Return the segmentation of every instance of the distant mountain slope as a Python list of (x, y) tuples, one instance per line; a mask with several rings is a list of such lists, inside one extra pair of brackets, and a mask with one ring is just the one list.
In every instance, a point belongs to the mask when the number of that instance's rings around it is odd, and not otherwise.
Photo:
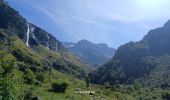
[(114, 48), (110, 48), (105, 44), (95, 44), (90, 42), (86, 40), (80, 40), (82, 41), (78, 41), (77, 43), (72, 43), (66, 42), (68, 43), (63, 43), (64, 46), (72, 53), (79, 57), (79, 58), (87, 63), (92, 64), (99, 64), (99, 65), (104, 63), (108, 61), (114, 54), (115, 50)]
[(91, 82), (96, 83), (102, 84), (108, 82), (111, 84), (116, 83), (125, 83), (130, 84), (136, 82), (134, 81), (138, 81), (141, 83), (145, 86), (163, 86), (170, 83), (170, 55), (170, 21), (163, 25), (165, 26), (149, 31), (148, 33), (141, 41), (137, 42), (130, 42), (120, 47), (119, 47), (111, 61), (102, 66), (95, 71), (89, 75), (91, 79)]
[(71, 54), (67, 52), (65, 48), (62, 46), (61, 42), (57, 40), (54, 36), (42, 29), (29, 22), (24, 18), (16, 11), (1, 0), (0, 3), (0, 34), (1, 38), (3, 41), (1, 42), (7, 43), (4, 41), (11, 41), (6, 44), (10, 45), (10, 51), (17, 59), (17, 60), (36, 68), (38, 66), (42, 68), (54, 68), (64, 73), (70, 74), (81, 77), (86, 75), (88, 71), (88, 69), (87, 65), (83, 63), (78, 59)]

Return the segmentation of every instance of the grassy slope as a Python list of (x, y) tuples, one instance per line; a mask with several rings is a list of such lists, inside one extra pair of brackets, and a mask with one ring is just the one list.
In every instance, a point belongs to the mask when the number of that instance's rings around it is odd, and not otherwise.
[[(95, 99), (100, 100), (134, 100), (134, 98), (133, 97), (126, 94), (125, 94), (118, 92), (113, 92), (109, 89), (104, 88), (97, 86), (92, 85), (88, 88), (86, 88), (86, 86), (85, 81), (77, 79), (77, 78), (70, 76), (67, 75), (59, 72), (55, 70), (54, 69), (51, 73), (51, 77), (50, 77), (40, 86), (31, 85), (23, 83), (22, 77), (23, 73), (18, 71), (14, 73), (17, 75), (15, 77), (18, 81), (19, 84), (16, 84), (15, 88), (16, 86), (21, 96), (23, 93), (23, 91), (27, 91), (31, 88), (33, 88), (33, 95), (31, 96), (38, 96), (43, 100), (92, 100), (90, 99), (95, 100)], [(69, 84), (69, 86), (65, 93), (55, 93), (50, 91), (51, 87), (51, 83), (53, 83), (54, 82), (58, 82), (56, 83), (64, 82), (68, 82)], [(93, 95), (85, 94), (76, 94), (74, 90), (76, 89), (74, 88), (80, 88), (83, 90), (89, 90), (98, 92)]]
[[(28, 84), (26, 83), (24, 78), (25, 76), (25, 72), (21, 71), (18, 66), (14, 71), (13, 74), (13, 80), (15, 81), (15, 85), (14, 86), (19, 99), (23, 99), (24, 95), (30, 92), (31, 91), (32, 96), (38, 96), (43, 100), (88, 100), (92, 99), (103, 100), (115, 100), (113, 99), (118, 100), (115, 98), (120, 98), (124, 97), (127, 98), (131, 98), (128, 100), (132, 100), (132, 97), (128, 95), (116, 92), (112, 92), (110, 89), (106, 89), (102, 87), (93, 85), (89, 86), (91, 87), (86, 88), (86, 84), (84, 80), (85, 79), (79, 79), (72, 75), (62, 73), (52, 68), (51, 70), (46, 70), (42, 72), (45, 74), (45, 80), (39, 85), (32, 84)], [(61, 53), (48, 50), (42, 46), (40, 45), (33, 50), (26, 46), (24, 42), (17, 37), (15, 36), (11, 36), (11, 42), (12, 46), (10, 49), (11, 52), (15, 52), (14, 51), (19, 53), (19, 57), (22, 57), (21, 61), (16, 61), (20, 64), (23, 64), (26, 68), (27, 69), (32, 63), (36, 67), (38, 66), (41, 70), (42, 68), (40, 67), (44, 65), (44, 60), (45, 60), (50, 63), (51, 60), (57, 60), (63, 58), (63, 63), (67, 62), (71, 62), (76, 65), (78, 66), (82, 66), (82, 65), (78, 59), (77, 61), (73, 55), (67, 54), (67, 52), (61, 54)], [(55, 83), (53, 82), (60, 83), (64, 82), (69, 83), (69, 86), (65, 93), (55, 93), (50, 91), (52, 87), (51, 86), (52, 83)], [(89, 90), (97, 92), (93, 95), (85, 94), (75, 94), (75, 88), (80, 88), (83, 90)], [(0, 33), (4, 35), (5, 37), (4, 43), (6, 44), (7, 37), (6, 33), (1, 31)], [(10, 48), (7, 46), (6, 51)], [(38, 72), (34, 72), (35, 76)]]
[[(92, 98), (99, 98), (96, 100), (100, 100), (101, 98), (109, 100), (113, 100), (114, 99), (116, 100), (117, 98), (121, 98), (121, 96), (126, 96), (127, 98), (131, 98), (131, 97), (127, 95), (123, 95), (119, 93), (115, 93), (110, 91), (111, 90), (104, 89), (98, 88), (100, 87), (92, 86), (88, 88), (86, 88), (85, 82), (83, 80), (79, 80), (75, 78), (66, 76), (64, 75), (62, 75), (62, 79), (60, 75), (60, 78), (55, 77), (53, 80), (53, 81), (57, 81), (57, 82), (65, 80), (66, 81), (69, 83), (69, 88), (67, 89), (65, 94), (59, 93), (57, 94), (52, 92), (46, 91), (50, 88), (50, 84), (43, 84), (47, 87), (38, 87), (36, 93), (42, 97), (42, 99), (47, 100), (69, 100), (73, 98), (75, 98), (72, 100), (90, 100)], [(82, 88), (80, 89), (84, 90), (99, 91), (104, 92), (104, 91), (108, 93), (106, 94), (102, 94), (96, 93), (95, 95), (83, 94), (75, 94), (75, 93), (74, 89), (76, 88)], [(53, 72), (55, 73), (56, 76), (57, 74), (57, 72)], [(39, 91), (44, 91), (46, 92), (41, 92)], [(128, 99), (131, 100), (133, 99)]]
[[(52, 66), (52, 62), (55, 62), (61, 64), (62, 68), (63, 67), (67, 66), (67, 70), (71, 70), (69, 71), (72, 72), (68, 74), (78, 75), (82, 74), (80, 73), (81, 71), (84, 72), (88, 72), (89, 70), (88, 66), (84, 64), (72, 55), (66, 52), (58, 52), (46, 49), (46, 48), (41, 45), (39, 45), (35, 47), (33, 47), (34, 50), (31, 49), (24, 44), (23, 41), (22, 41), (17, 37), (15, 36), (11, 38), (13, 38), (12, 44), (12, 48), (11, 50), (16, 52), (16, 50), (20, 56), (19, 57), (20, 60), (21, 56), (20, 58), (21, 55), (22, 57), (26, 63), (29, 62), (30, 64), (34, 63), (38, 66), (52, 67), (50, 66)], [(71, 69), (70, 65), (71, 66), (72, 64), (72, 69)], [(68, 68), (70, 67), (70, 69)], [(33, 62), (30, 62), (31, 61)]]

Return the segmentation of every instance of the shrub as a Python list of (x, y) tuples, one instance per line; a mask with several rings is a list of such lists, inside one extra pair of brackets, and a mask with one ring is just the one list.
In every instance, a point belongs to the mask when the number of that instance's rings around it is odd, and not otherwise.
[(25, 90), (24, 90), (23, 94), (24, 92), (23, 96), (24, 100), (31, 100), (31, 99), (33, 95), (33, 87), (30, 88)]
[(52, 84), (52, 89), (54, 92), (61, 93), (65, 93), (65, 91), (68, 87), (68, 83), (65, 83), (65, 82), (61, 84), (55, 83)]
[(134, 84), (134, 86), (135, 90), (139, 90), (142, 86), (139, 82), (135, 81)]
[(25, 77), (26, 83), (31, 84), (33, 84), (35, 80), (35, 76), (33, 72), (29, 69), (27, 69), (26, 72)]
[(86, 85), (86, 87), (89, 87), (90, 81), (88, 77), (85, 79)]
[(14, 86), (13, 88), (13, 83), (10, 78), (4, 77), (6, 78), (0, 78), (0, 100), (14, 100), (16, 96)]
[(162, 99), (165, 100), (170, 100), (170, 93), (165, 93), (162, 95)]
[(16, 96), (14, 86), (13, 88), (14, 83), (12, 79), (12, 73), (15, 67), (15, 63), (16, 61), (14, 56), (4, 51), (0, 51), (0, 99), (5, 100), (11, 100), (15, 99)]
[(41, 82), (45, 82), (46, 81), (48, 76), (47, 75), (46, 73), (40, 72), (38, 74), (37, 72), (36, 79)]
[(12, 72), (15, 67), (15, 64), (16, 60), (14, 56), (10, 54), (9, 54), (6, 52), (1, 51), (0, 54), (0, 61), (1, 73), (5, 76), (8, 74)]

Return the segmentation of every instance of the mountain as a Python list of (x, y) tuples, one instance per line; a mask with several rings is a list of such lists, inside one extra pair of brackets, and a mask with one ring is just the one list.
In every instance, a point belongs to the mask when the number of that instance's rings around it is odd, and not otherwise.
[[(55, 38), (54, 36), (42, 29), (29, 22), (19, 14), (19, 13), (9, 6), (7, 2), (0, 0), (0, 100), (57, 100), (70, 100), (74, 99), (78, 100), (82, 100), (82, 98), (85, 100), (109, 100), (110, 98), (115, 99), (122, 99), (127, 98), (131, 100), (134, 98), (127, 94), (120, 93), (114, 92), (104, 88), (96, 86), (90, 85), (87, 77), (87, 73), (91, 70), (85, 63), (83, 63), (73, 55), (67, 52), (66, 48), (64, 48), (60, 41)], [(89, 93), (85, 94), (75, 93), (76, 92), (87, 92), (92, 91), (97, 93)], [(101, 93), (105, 90), (105, 94)], [(86, 76), (86, 81), (84, 80)]]
[(137, 42), (130, 42), (126, 44), (119, 47), (114, 56), (111, 60), (93, 72), (89, 74), (90, 79), (91, 77), (91, 82), (99, 84), (109, 83), (112, 84), (118, 83), (123, 84), (132, 84), (136, 82), (138, 82), (144, 86), (152, 86), (150, 87), (159, 86), (157, 87), (165, 86), (169, 86), (170, 80), (170, 21), (168, 21), (168, 22), (163, 25), (165, 26), (149, 31), (148, 33), (141, 41)]
[(115, 51), (115, 49), (114, 48), (110, 48), (105, 44), (101, 43), (99, 44), (95, 44), (90, 42), (86, 40), (82, 40), (80, 41), (76, 42), (78, 43), (73, 43), (67, 42), (62, 44), (72, 53), (85, 62), (91, 64), (91, 65), (95, 64), (99, 64), (100, 65), (106, 62), (114, 55)]
[(1, 0), (0, 3), (0, 30), (1, 38), (2, 42), (9, 41), (7, 44), (10, 45), (10, 52), (15, 56), (18, 61), (23, 62), (31, 67), (35, 67), (36, 68), (37, 66), (43, 68), (53, 68), (58, 70), (61, 72), (74, 75), (79, 77), (86, 76), (87, 72), (88, 68), (89, 69), (87, 65), (83, 63), (78, 59), (71, 54), (66, 51), (66, 50), (59, 40), (58, 40), (51, 34), (40, 28), (29, 22), (24, 18), (16, 11), (12, 8), (6, 3)]

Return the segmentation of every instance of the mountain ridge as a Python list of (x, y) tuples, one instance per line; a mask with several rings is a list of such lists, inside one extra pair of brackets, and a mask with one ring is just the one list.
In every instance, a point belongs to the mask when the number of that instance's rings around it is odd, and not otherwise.
[[(131, 84), (135, 82), (136, 81), (138, 81), (145, 86), (160, 86), (168, 83), (169, 81), (169, 75), (166, 74), (169, 73), (169, 69), (168, 64), (169, 66), (170, 46), (169, 48), (170, 42), (170, 21), (168, 21), (163, 27), (157, 28), (148, 32), (141, 41), (137, 42), (130, 42), (126, 44), (119, 47), (116, 52), (112, 60), (102, 66), (95, 71), (89, 74), (91, 78), (91, 82), (99, 84), (103, 84), (107, 82), (111, 84), (117, 83), (126, 84)], [(165, 74), (167, 75), (166, 82), (164, 81), (161, 82), (162, 78), (158, 79), (156, 77), (159, 72), (161, 77)], [(160, 71), (156, 69), (161, 69)]]
[(68, 43), (63, 43), (63, 44), (68, 50), (69, 51), (78, 57), (85, 62), (91, 64), (91, 65), (95, 64), (99, 64), (100, 65), (106, 62), (107, 61), (114, 55), (115, 49), (113, 48), (108, 47), (107, 44), (101, 43), (98, 44), (90, 42), (90, 41), (84, 39), (82, 40), (81, 40), (76, 43), (66, 42)]

